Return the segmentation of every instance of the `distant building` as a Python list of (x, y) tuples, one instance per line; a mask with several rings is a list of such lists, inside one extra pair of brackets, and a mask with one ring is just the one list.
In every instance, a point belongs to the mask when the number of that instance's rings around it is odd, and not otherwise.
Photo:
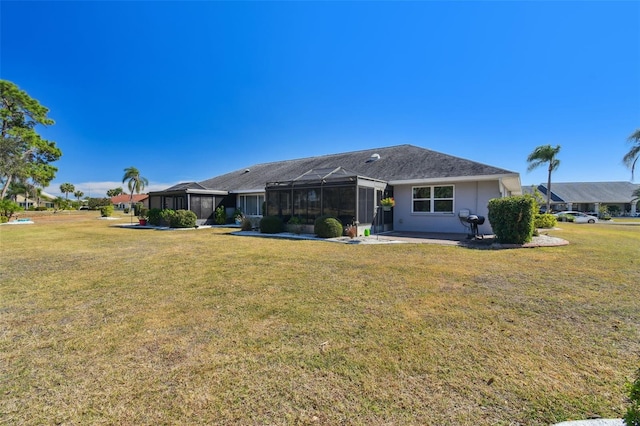
[(149, 194), (133, 194), (133, 200), (130, 194), (122, 194), (110, 198), (111, 202), (115, 209), (122, 210), (126, 208), (130, 208), (130, 203), (136, 204), (137, 203), (143, 203), (144, 207), (149, 208)]
[[(551, 183), (551, 209), (554, 211), (572, 210), (586, 212), (599, 212), (600, 206), (605, 205), (609, 207), (614, 206), (613, 210), (617, 210), (622, 215), (635, 215), (640, 209), (638, 206), (638, 200), (632, 201), (634, 191), (640, 188), (640, 184), (636, 184), (624, 182), (587, 182)], [(546, 199), (547, 193), (546, 184), (541, 184), (536, 187)], [(533, 193), (532, 187), (523, 187), (523, 193)]]
[(18, 194), (15, 198), (15, 202), (19, 204), (23, 208), (26, 210), (30, 208), (44, 207), (47, 208), (54, 208), (54, 202), (56, 197), (43, 191), (41, 191), (39, 195), (34, 198), (25, 198), (24, 194)]

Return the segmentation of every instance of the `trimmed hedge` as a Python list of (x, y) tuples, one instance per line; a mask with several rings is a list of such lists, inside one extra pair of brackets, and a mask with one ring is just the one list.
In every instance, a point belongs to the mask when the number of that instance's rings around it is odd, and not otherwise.
[(156, 226), (160, 226), (162, 221), (162, 210), (158, 208), (151, 208), (148, 212), (147, 216), (148, 218), (148, 223), (151, 225)]
[(282, 220), (279, 216), (266, 216), (261, 219), (260, 224), (260, 232), (270, 234), (280, 233), (284, 231), (284, 224)]
[(488, 218), (494, 232), (498, 241), (502, 243), (523, 244), (531, 241), (534, 233), (534, 217), (536, 213), (536, 201), (531, 195), (524, 195), (522, 196), (516, 196), (491, 199), (488, 206), (489, 211)]
[(333, 217), (327, 216), (320, 216), (315, 220), (314, 227), (314, 232), (318, 237), (323, 238), (334, 238), (339, 237), (343, 235), (343, 227), (341, 222), (337, 219)]
[(554, 228), (557, 223), (557, 219), (554, 215), (550, 214), (536, 214), (534, 220), (534, 228)]
[(197, 218), (196, 214), (192, 211), (188, 210), (176, 210), (171, 216), (169, 222), (171, 228), (191, 228), (195, 227), (197, 222)]

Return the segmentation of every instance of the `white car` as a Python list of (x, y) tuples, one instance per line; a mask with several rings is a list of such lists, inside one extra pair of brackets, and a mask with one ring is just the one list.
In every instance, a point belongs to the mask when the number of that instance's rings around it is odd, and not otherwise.
[(563, 211), (553, 214), (557, 217), (558, 221), (572, 221), (575, 223), (597, 223), (599, 219), (595, 216), (592, 216), (581, 212), (575, 211)]

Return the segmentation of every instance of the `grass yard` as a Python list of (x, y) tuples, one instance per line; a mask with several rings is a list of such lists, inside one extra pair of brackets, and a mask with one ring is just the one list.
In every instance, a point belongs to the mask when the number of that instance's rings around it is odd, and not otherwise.
[(491, 251), (428, 244), (354, 245), (232, 236), (230, 228), (177, 231), (130, 230), (113, 227), (114, 221), (97, 220), (95, 211), (67, 214), (32, 216), (35, 225), (0, 226), (0, 424), (23, 425), (60, 424), (158, 425), (156, 424), (539, 425), (593, 416), (621, 417), (627, 408), (624, 385), (640, 365), (640, 226), (563, 224), (548, 233), (571, 241), (566, 247)]

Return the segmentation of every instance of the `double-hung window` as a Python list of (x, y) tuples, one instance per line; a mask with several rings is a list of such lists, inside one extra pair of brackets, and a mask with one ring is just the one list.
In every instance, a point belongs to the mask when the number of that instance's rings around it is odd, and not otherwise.
[(412, 213), (453, 213), (454, 205), (454, 185), (435, 185), (433, 186), (425, 186), (413, 187), (412, 196)]

